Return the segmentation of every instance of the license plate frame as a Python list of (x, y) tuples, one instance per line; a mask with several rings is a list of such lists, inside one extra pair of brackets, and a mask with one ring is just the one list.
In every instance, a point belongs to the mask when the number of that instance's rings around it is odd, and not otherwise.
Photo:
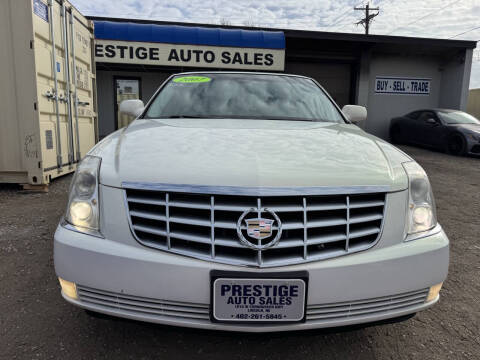
[[(212, 270), (210, 273), (210, 321), (217, 323), (242, 324), (278, 324), (301, 323), (306, 321), (306, 314), (309, 283), (309, 276), (307, 271), (279, 272), (269, 272), (265, 273), (225, 271), (219, 270)], [(289, 319), (285, 320), (277, 319), (274, 320), (268, 319), (219, 319), (215, 316), (215, 301), (214, 284), (217, 279), (260, 280), (302, 280), (304, 283), (304, 291), (303, 314), (303, 318), (293, 320)]]

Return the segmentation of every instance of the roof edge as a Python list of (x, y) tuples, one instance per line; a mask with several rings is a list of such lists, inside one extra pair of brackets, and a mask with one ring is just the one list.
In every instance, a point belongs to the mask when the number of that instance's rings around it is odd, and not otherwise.
[(467, 40), (416, 37), (381, 35), (370, 35), (350, 33), (332, 32), (278, 28), (254, 27), (231, 25), (223, 25), (188, 22), (179, 22), (139, 19), (121, 18), (97, 16), (86, 16), (87, 19), (98, 21), (129, 22), (144, 24), (171, 25), (190, 26), (212, 28), (217, 28), (261, 31), (283, 31), (286, 38), (302, 38), (324, 40), (350, 41), (370, 43), (411, 44), (426, 45), (453, 48), (473, 49), (477, 47), (477, 41)]

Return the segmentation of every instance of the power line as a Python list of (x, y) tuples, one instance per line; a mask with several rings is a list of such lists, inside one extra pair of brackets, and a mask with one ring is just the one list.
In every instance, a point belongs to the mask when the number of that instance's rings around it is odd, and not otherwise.
[(480, 29), (480, 26), (476, 26), (478, 27), (475, 27), (461, 33), (460, 33), (448, 38), (448, 39), (452, 39), (462, 35), (468, 33), (477, 29)]
[(324, 27), (329, 28), (335, 25), (342, 19), (352, 10), (350, 9), (348, 9), (348, 10), (334, 20), (329, 24), (324, 26)]
[[(242, 21), (249, 20), (249, 17), (233, 16), (221, 16), (210, 15), (206, 16), (202, 16), (200, 22), (205, 22), (205, 18), (208, 21), (218, 21), (224, 18), (231, 21)], [(111, 14), (100, 14), (87, 11), (82, 12), (87, 16), (106, 17), (125, 19), (124, 18), (130, 19), (132, 16), (132, 14), (117, 13)], [(160, 19), (163, 15), (148, 14), (150, 15), (142, 14), (135, 14), (135, 19), (141, 20), (146, 19), (146, 20), (153, 19)], [(167, 16), (169, 18), (161, 21), (183, 21), (187, 20), (190, 22), (199, 22), (195, 17), (188, 19), (184, 17)], [(351, 10), (351, 8), (347, 8), (349, 9), (343, 13), (332, 21), (330, 24), (322, 26), (320, 27), (330, 27), (335, 25), (340, 20), (344, 18)], [(270, 21), (277, 23), (280, 22), (287, 24), (291, 22), (291, 19), (286, 18), (280, 19), (277, 18)], [(357, 6), (363, 4), (360, 1)]]
[(324, 27), (329, 28), (336, 25), (341, 21), (339, 20), (343, 20), (347, 14), (351, 12), (352, 10), (349, 8), (348, 10), (338, 17), (328, 25)]
[[(333, 22), (329, 25), (326, 27), (330, 27), (335, 25), (340, 26), (348, 25), (351, 24), (350, 20), (344, 21), (346, 22), (342, 22), (339, 20), (342, 20), (346, 17), (344, 16), (342, 16), (343, 15), (347, 13), (352, 10), (346, 10), (348, 11), (340, 16), (340, 17), (337, 18), (338, 21), (336, 22), (337, 23)], [(393, 0), (385, 0), (381, 2), (381, 5), (383, 5)], [(378, 7), (379, 4), (380, 6), (380, 2), (376, 2)], [(363, 5), (363, 3), (359, 3), (358, 5), (355, 6)], [(372, 9), (371, 7), (370, 10)]]
[[(329, 24), (321, 27), (324, 28), (329, 28), (336, 25), (343, 26), (341, 25), (346, 25), (350, 23), (350, 21), (340, 24), (338, 23), (345, 18), (345, 14), (346, 15), (351, 11), (352, 11), (350, 7), (348, 10), (347, 10), (339, 16)], [(387, 3), (392, 0), (385, 0), (382, 2), (382, 6), (385, 3)], [(364, 2), (361, 2), (354, 6), (359, 6), (364, 4)]]
[[(327, 25), (323, 27), (329, 28), (337, 24), (342, 19), (351, 11), (352, 11), (351, 8), (348, 8), (348, 9), (334, 20), (328, 25)], [(362, 2), (356, 5), (357, 6), (363, 3)]]
[[(354, 7), (354, 10), (358, 10), (365, 11), (365, 18), (364, 18), (356, 23), (356, 26), (360, 24), (364, 26), (365, 30), (365, 34), (369, 35), (369, 29), (370, 23), (375, 17), (379, 15), (379, 11), (379, 7), (374, 8), (370, 8), (369, 3), (367, 3), (365, 7)], [(374, 14), (370, 14), (370, 10), (377, 11), (378, 11), (378, 12)]]
[(457, 0), (448, 4), (443, 7), (433, 11), (411, 22), (400, 26), (396, 28), (388, 33), (386, 34), (388, 35), (399, 29), (409, 26), (429, 16), (447, 8), (463, 0)]
[[(169, 16), (168, 19), (163, 19), (162, 16), (135, 14), (133, 18), (131, 14), (102, 14), (90, 12), (84, 12), (85, 16), (100, 17), (106, 17), (116, 19), (143, 20), (161, 21), (170, 22), (181, 22), (195, 24), (201, 24), (208, 23), (214, 25), (219, 25), (219, 22), (224, 19), (232, 22), (233, 23), (230, 25), (239, 26), (245, 21), (249, 21), (248, 17), (218, 17), (214, 16), (204, 17), (200, 19), (196, 18), (174, 17)], [(266, 26), (274, 28), (279, 26), (274, 25), (288, 26), (292, 23), (291, 19), (286, 18), (274, 19), (273, 18), (266, 22), (265, 21)], [(328, 25), (319, 26), (319, 28), (327, 28), (335, 25), (339, 22), (335, 23), (332, 23)], [(342, 20), (340, 17), (335, 20)], [(258, 20), (258, 24), (263, 21)], [(351, 12), (351, 9), (347, 10)]]

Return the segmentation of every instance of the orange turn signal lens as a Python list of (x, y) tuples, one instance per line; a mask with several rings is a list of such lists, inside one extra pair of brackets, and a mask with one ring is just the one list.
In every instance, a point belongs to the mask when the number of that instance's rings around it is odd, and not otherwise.
[(58, 278), (63, 292), (67, 297), (74, 299), (78, 299), (77, 291), (75, 283), (67, 281), (61, 278)]
[(430, 288), (426, 301), (427, 302), (429, 302), (435, 300), (437, 297), (438, 296), (443, 284), (443, 281), (442, 283), (435, 285), (431, 287)]

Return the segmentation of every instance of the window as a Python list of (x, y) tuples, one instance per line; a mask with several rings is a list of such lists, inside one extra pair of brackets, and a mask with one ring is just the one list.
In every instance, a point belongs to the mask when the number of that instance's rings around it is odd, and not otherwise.
[(419, 111), (415, 111), (415, 112), (410, 113), (407, 115), (405, 116), (407, 117), (415, 120), (418, 119), (419, 115), (423, 112)]
[(174, 118), (178, 117), (205, 118), (256, 119), (314, 121), (321, 121), (341, 123), (345, 122), (341, 114), (321, 88), (312, 79), (292, 76), (235, 73), (204, 73), (191, 75), (179, 75), (170, 80), (152, 102), (146, 114), (145, 118)]
[(473, 116), (461, 111), (438, 111), (439, 116), (445, 123), (450, 124), (480, 124), (480, 121)]
[(431, 118), (436, 119), (436, 117), (434, 113), (429, 111), (425, 111), (427, 112), (422, 112), (420, 116), (418, 118), (419, 121), (426, 121)]

